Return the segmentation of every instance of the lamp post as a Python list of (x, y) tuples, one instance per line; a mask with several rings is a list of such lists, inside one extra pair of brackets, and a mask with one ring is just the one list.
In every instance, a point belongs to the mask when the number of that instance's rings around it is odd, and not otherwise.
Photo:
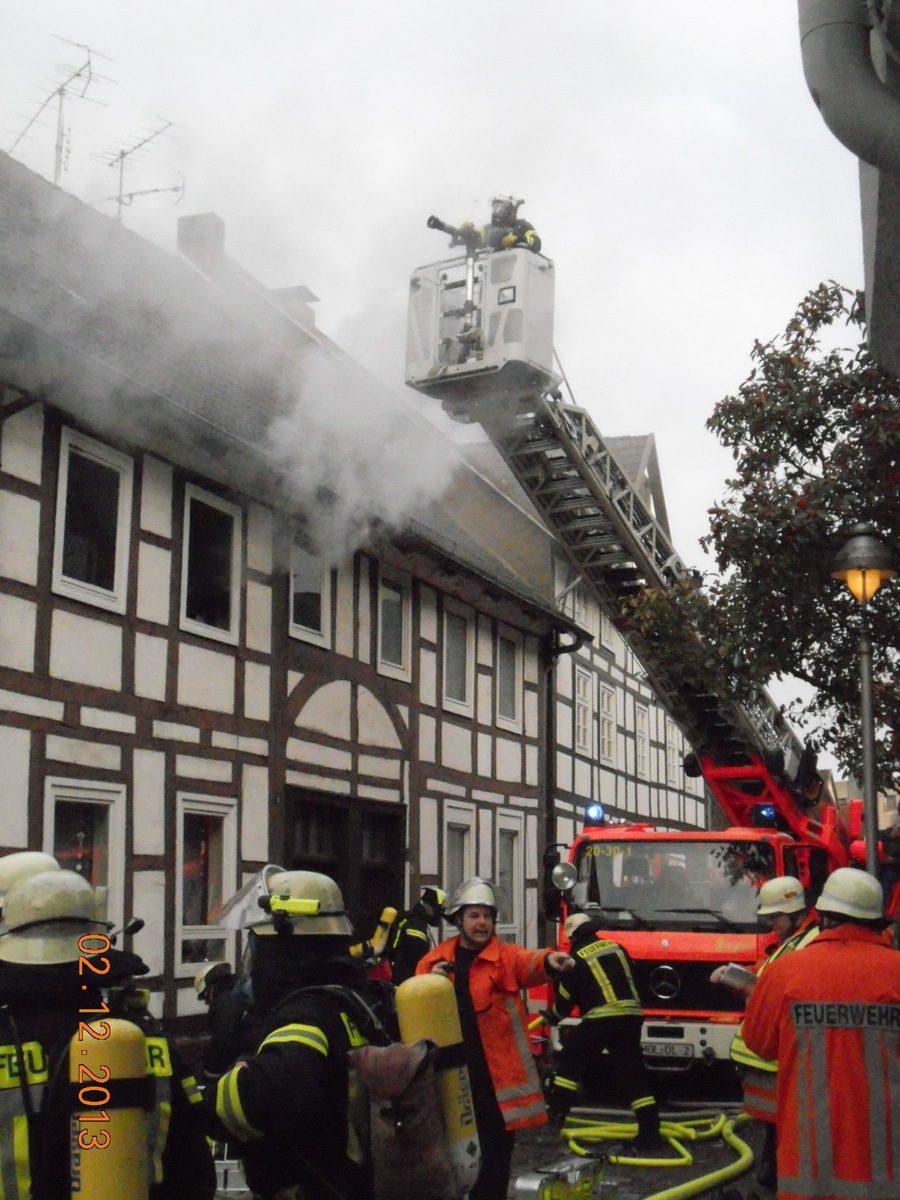
[(877, 808), (877, 794), (875, 778), (875, 722), (874, 718), (872, 646), (867, 606), (880, 584), (898, 574), (894, 552), (881, 540), (873, 525), (859, 524), (853, 527), (833, 562), (832, 577), (844, 581), (861, 607), (861, 619), (859, 643), (861, 691), (861, 719), (863, 766), (863, 807), (867, 870), (877, 877), (878, 871), (877, 839), (878, 835)]

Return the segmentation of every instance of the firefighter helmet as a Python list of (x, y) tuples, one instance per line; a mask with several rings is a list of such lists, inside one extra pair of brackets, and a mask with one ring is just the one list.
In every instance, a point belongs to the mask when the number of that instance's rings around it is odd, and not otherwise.
[(438, 887), (426, 886), (421, 893), (420, 902), (425, 911), (428, 923), (433, 927), (438, 926), (444, 913), (448, 898), (447, 893)]
[(233, 974), (230, 962), (222, 961), (220, 962), (206, 963), (196, 975), (194, 981), (194, 987), (200, 1000), (206, 1000), (210, 986)]
[(253, 926), (253, 931), (260, 936), (281, 932), (290, 932), (305, 935), (328, 935), (351, 936), (353, 931), (345, 910), (341, 892), (334, 880), (324, 874), (299, 870), (272, 873), (267, 880), (268, 894), (259, 900), (260, 907), (269, 914), (262, 924)]
[(36, 873), (48, 871), (59, 871), (60, 865), (56, 859), (44, 852), (24, 850), (11, 853), (0, 858), (0, 907), (1, 909), (6, 895), (12, 885), (20, 879)]
[(105, 893), (101, 896), (83, 876), (71, 871), (57, 869), (35, 873), (19, 880), (11, 886), (6, 898), (3, 925), (0, 929), (0, 960), (22, 964), (58, 964), (76, 961), (82, 952), (78, 941), (88, 934), (102, 934), (109, 926), (100, 916), (100, 911), (105, 905)]
[(515, 220), (518, 208), (524, 201), (511, 195), (496, 195), (491, 200), (492, 220), (494, 224)]
[(585, 924), (590, 921), (590, 917), (584, 913), (574, 913), (567, 918), (564, 925), (564, 930), (565, 934), (570, 940), (576, 931)]
[(759, 893), (759, 904), (757, 910), (759, 916), (794, 913), (806, 910), (807, 904), (803, 887), (800, 881), (795, 877), (786, 875), (766, 881), (762, 886)]
[(486, 880), (475, 875), (465, 880), (457, 887), (445, 908), (445, 915), (448, 920), (454, 920), (459, 914), (461, 909), (470, 905), (477, 905), (490, 907), (496, 915), (497, 907), (493, 886)]
[(828, 876), (816, 906), (821, 914), (845, 915), (854, 919), (871, 921), (883, 919), (883, 898), (881, 884), (872, 874), (854, 867), (843, 867), (836, 870)]

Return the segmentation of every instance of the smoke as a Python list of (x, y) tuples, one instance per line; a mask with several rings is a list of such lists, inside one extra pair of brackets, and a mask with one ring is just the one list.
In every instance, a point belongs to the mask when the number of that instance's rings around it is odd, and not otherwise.
[(282, 400), (283, 413), (269, 427), (267, 453), (277, 460), (286, 473), (289, 499), (306, 517), (306, 528), (318, 552), (331, 563), (338, 563), (369, 540), (376, 526), (396, 528), (444, 493), (461, 461), (455, 447), (400, 397), (334, 351), (312, 345), (286, 380)]

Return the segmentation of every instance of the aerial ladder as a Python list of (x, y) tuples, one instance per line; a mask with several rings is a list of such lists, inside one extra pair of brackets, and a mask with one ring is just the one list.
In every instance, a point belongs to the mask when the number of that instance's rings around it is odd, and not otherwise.
[(563, 372), (554, 370), (553, 329), (554, 264), (548, 257), (525, 248), (483, 250), (475, 236), (431, 216), (428, 226), (451, 235), (451, 248), (462, 247), (454, 256), (415, 269), (410, 284), (406, 383), (440, 402), (451, 418), (460, 423), (480, 423), (581, 578), (640, 659), (651, 684), (694, 750), (684, 759), (687, 773), (702, 776), (732, 826), (748, 826), (759, 812), (770, 808), (775, 821), (795, 836), (825, 846), (831, 869), (847, 864), (849, 837), (833, 804), (817, 803), (815, 761), (766, 690), (741, 678), (740, 664), (731, 664), (731, 678), (712, 658), (701, 634), (676, 603), (669, 607), (681, 646), (676, 667), (652, 621), (635, 622), (630, 601), (648, 590), (670, 599), (699, 587), (699, 576), (687, 568), (664, 531), (610, 451), (587, 411), (563, 399)]

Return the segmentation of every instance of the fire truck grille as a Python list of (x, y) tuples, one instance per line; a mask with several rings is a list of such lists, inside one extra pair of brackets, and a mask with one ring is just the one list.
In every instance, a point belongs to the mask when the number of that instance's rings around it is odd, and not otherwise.
[(709, 983), (709, 977), (716, 964), (708, 962), (662, 961), (636, 961), (632, 965), (643, 1009), (671, 1008), (681, 1010), (702, 1010), (714, 1012), (735, 1011), (741, 1007), (733, 993), (724, 987)]

